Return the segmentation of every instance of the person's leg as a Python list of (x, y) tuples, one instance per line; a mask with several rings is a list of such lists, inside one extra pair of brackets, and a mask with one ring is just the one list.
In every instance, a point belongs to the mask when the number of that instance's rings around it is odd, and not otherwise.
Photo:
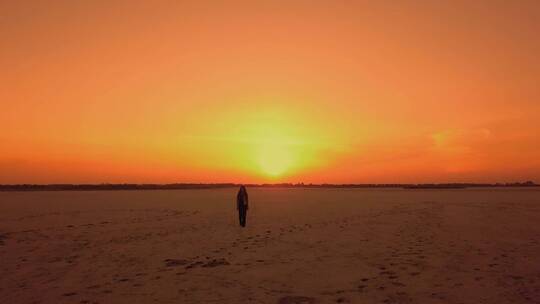
[(244, 208), (242, 208), (242, 212), (241, 210), (242, 216), (241, 224), (244, 228), (245, 227), (246, 217), (246, 209)]
[(247, 209), (245, 209), (244, 212), (243, 220), (244, 222), (244, 226), (246, 226), (247, 216)]
[(241, 225), (243, 225), (243, 218), (242, 209), (240, 208), (238, 209), (239, 223)]

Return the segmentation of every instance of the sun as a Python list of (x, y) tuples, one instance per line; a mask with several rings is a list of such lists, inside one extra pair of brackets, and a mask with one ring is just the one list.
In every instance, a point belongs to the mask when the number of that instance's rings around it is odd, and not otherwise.
[[(192, 140), (198, 144), (192, 146), (201, 151), (203, 144), (209, 156), (199, 158), (215, 160), (214, 166), (224, 170), (246, 175), (253, 179), (262, 181), (281, 182), (295, 178), (309, 170), (328, 165), (328, 159), (341, 145), (335, 132), (328, 133), (334, 129), (327, 124), (327, 117), (307, 116), (305, 108), (299, 109), (290, 106), (278, 105), (273, 102), (262, 103), (258, 102), (256, 106), (251, 103), (246, 103), (239, 107), (224, 109), (210, 119), (206, 129), (197, 137)], [(206, 162), (199, 166), (209, 166)]]
[(277, 177), (281, 176), (289, 171), (294, 164), (294, 156), (291, 150), (286, 145), (272, 144), (264, 144), (259, 147), (258, 156), (258, 163), (261, 171), (266, 175), (273, 177)]

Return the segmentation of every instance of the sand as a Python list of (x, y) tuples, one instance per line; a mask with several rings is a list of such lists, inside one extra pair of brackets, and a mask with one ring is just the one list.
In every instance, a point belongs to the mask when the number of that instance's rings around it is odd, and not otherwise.
[(540, 190), (532, 189), (401, 190), (392, 189), (248, 189), (251, 202), (246, 228), (239, 228), (234, 199), (236, 189), (209, 190), (58, 192), (0, 192), (0, 303), (540, 303)]

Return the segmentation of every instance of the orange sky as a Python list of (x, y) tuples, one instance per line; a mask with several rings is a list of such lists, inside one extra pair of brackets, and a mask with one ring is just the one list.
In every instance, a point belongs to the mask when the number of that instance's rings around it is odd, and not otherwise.
[(434, 182), (489, 182), (540, 179), (540, 1), (288, 1), (0, 1), (0, 183), (197, 182), (329, 182), (333, 183)]

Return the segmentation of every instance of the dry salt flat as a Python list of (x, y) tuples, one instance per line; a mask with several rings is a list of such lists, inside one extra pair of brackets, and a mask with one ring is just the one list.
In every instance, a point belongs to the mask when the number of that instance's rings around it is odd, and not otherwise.
[(0, 192), (0, 303), (422, 303), (540, 303), (540, 192), (538, 188), (501, 188), (437, 190), (371, 189), (287, 189), (249, 188), (250, 204), (247, 227), (239, 228), (235, 206), (236, 188), (224, 189), (155, 191)]

